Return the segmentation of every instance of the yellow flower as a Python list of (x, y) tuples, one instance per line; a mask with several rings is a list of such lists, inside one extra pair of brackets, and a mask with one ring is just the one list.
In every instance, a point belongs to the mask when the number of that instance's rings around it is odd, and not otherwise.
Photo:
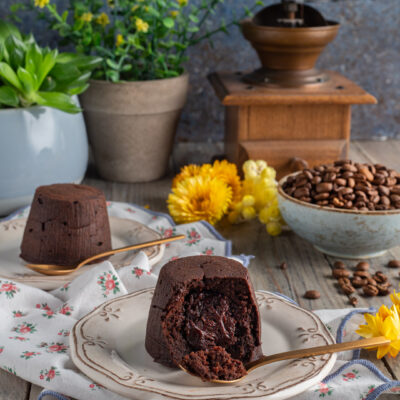
[(174, 177), (172, 184), (172, 188), (176, 187), (178, 183), (179, 183), (185, 179), (190, 177), (194, 177), (195, 176), (200, 175), (202, 167), (193, 164), (189, 164), (181, 168), (181, 170), (179, 174)]
[(147, 32), (149, 28), (149, 24), (141, 19), (142, 18), (137, 18), (135, 22), (137, 31), (146, 33)]
[(225, 160), (221, 161), (216, 160), (210, 170), (206, 163), (203, 168), (202, 174), (209, 174), (211, 178), (215, 177), (221, 180), (227, 184), (232, 188), (233, 202), (235, 203), (240, 200), (241, 196), (241, 182), (237, 172), (237, 168), (236, 165)]
[(222, 218), (227, 211), (231, 202), (232, 196), (232, 189), (225, 183), (218, 179), (209, 179), (209, 177), (197, 176), (184, 179), (173, 188), (171, 193), (168, 198), (168, 208), (171, 215), (177, 223), (187, 223), (201, 220), (205, 220), (212, 224), (214, 224)]
[(175, 18), (179, 15), (179, 11), (175, 10), (171, 11), (170, 10), (170, 15), (174, 18)]
[(115, 7), (114, 0), (107, 0), (108, 6), (113, 9)]
[(134, 5), (131, 9), (132, 12), (135, 12), (139, 7), (139, 5)]
[(34, 5), (40, 8), (44, 8), (45, 6), (49, 4), (50, 0), (35, 0), (34, 3)]
[(356, 332), (361, 336), (367, 338), (383, 336), (391, 340), (390, 344), (369, 349), (371, 350), (377, 350), (377, 358), (380, 359), (387, 354), (393, 357), (396, 357), (400, 350), (400, 321), (399, 312), (395, 304), (389, 309), (383, 304), (376, 315), (368, 314), (363, 314), (367, 325), (360, 325), (358, 330)]
[(178, 3), (180, 7), (183, 7), (187, 5), (188, 4), (188, 0), (178, 0)]
[(85, 22), (91, 22), (93, 18), (93, 14), (91, 12), (87, 12), (82, 14), (81, 19)]
[(110, 22), (108, 15), (106, 13), (102, 12), (96, 19), (96, 21), (98, 24), (103, 26), (103, 27), (107, 26)]
[(124, 42), (124, 39), (122, 35), (120, 34), (118, 34), (116, 38), (116, 47), (117, 47), (121, 46)]
[(400, 292), (398, 293), (397, 294), (394, 290), (393, 294), (390, 295), (390, 298), (393, 304), (397, 306), (399, 309), (400, 307)]

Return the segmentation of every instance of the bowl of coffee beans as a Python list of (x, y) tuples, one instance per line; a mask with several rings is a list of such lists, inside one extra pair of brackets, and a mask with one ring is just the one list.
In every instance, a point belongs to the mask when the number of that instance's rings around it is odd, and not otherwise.
[(291, 174), (280, 180), (278, 190), (278, 197), (281, 214), (287, 223), (295, 233), (312, 243), (317, 249), (327, 254), (338, 257), (355, 259), (379, 256), (387, 250), (400, 244), (400, 177), (399, 173), (380, 164), (366, 164), (356, 163), (349, 160), (340, 160), (331, 165), (322, 165)]

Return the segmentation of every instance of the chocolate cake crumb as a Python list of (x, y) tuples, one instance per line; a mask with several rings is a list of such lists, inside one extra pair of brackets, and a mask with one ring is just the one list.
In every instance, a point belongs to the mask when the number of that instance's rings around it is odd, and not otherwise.
[(218, 380), (222, 380), (229, 381), (238, 379), (246, 375), (247, 373), (246, 369), (241, 361), (233, 358), (230, 355), (225, 349), (219, 346), (215, 346), (209, 349), (192, 352), (184, 356), (181, 365), (190, 372), (200, 377), (203, 381)]

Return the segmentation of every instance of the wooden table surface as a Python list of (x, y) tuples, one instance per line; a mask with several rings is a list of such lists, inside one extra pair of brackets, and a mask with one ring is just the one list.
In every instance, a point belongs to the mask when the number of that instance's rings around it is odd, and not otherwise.
[[(303, 307), (309, 309), (350, 308), (348, 296), (340, 293), (331, 277), (332, 266), (336, 259), (325, 255), (317, 251), (309, 244), (288, 230), (280, 236), (273, 238), (267, 234), (263, 225), (256, 221), (252, 221), (238, 225), (221, 225), (216, 227), (225, 238), (232, 240), (234, 254), (251, 254), (255, 256), (250, 265), (249, 269), (255, 288), (281, 292), (297, 301)], [(84, 183), (98, 187), (104, 191), (108, 200), (129, 202), (141, 205), (149, 205), (152, 210), (166, 212), (166, 199), (170, 189), (172, 175), (159, 181), (145, 184), (123, 184), (104, 181), (98, 178), (92, 168), (89, 168), (88, 175)], [(400, 141), (388, 141), (382, 142), (362, 141), (352, 142), (350, 156), (353, 160), (373, 163), (380, 162), (392, 168), (400, 170)], [(210, 161), (211, 156), (223, 153), (222, 144), (200, 144), (187, 143), (176, 146), (171, 167), (176, 172), (181, 165), (191, 162), (201, 163)], [(36, 399), (42, 389), (0, 369), (0, 400), (25, 400)], [(372, 271), (383, 270), (391, 279), (395, 287), (399, 284), (399, 272), (386, 268), (387, 262), (392, 259), (400, 259), (400, 247), (389, 251), (385, 256), (370, 260)], [(380, 361), (375, 360), (372, 353), (363, 352), (362, 356), (374, 362), (385, 375), (392, 379), (400, 379), (400, 361), (386, 358)], [(379, 306), (382, 302), (389, 303), (389, 297), (368, 298), (357, 295), (359, 302), (358, 307)], [(318, 289), (322, 295), (319, 300), (306, 300), (303, 296), (308, 289)], [(289, 265), (285, 272), (278, 267), (283, 261)], [(380, 399), (393, 399), (392, 395), (382, 395)], [(353, 260), (349, 265), (356, 265)]]

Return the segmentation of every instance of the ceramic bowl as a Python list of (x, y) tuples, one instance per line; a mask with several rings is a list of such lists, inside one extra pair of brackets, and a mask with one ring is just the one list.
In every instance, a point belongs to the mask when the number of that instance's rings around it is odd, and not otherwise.
[(384, 254), (387, 250), (400, 244), (400, 210), (378, 211), (363, 211), (335, 209), (302, 202), (286, 194), (283, 190), (282, 185), (290, 175), (279, 180), (278, 191), (278, 198), (281, 214), (291, 229), (301, 237), (312, 243), (316, 249), (326, 254), (341, 258), (362, 259), (376, 257)]

